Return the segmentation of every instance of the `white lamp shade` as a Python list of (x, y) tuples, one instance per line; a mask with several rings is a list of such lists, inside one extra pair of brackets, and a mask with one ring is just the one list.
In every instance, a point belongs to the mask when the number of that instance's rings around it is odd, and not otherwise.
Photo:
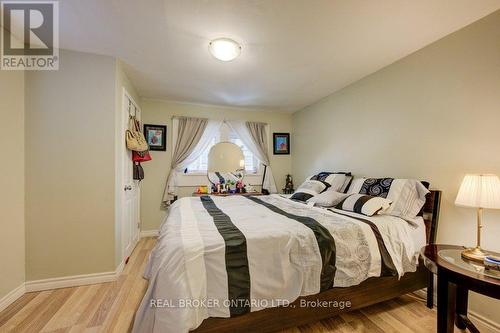
[(484, 175), (473, 174), (469, 174), (464, 177), (455, 202), (456, 205), (461, 206), (473, 207), (491, 209), (500, 209), (500, 179), (495, 175), (488, 174)]

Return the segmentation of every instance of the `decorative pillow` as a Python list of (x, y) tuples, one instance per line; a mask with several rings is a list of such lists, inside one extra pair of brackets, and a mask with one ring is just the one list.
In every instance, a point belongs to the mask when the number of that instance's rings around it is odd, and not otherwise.
[(392, 206), (381, 214), (397, 216), (406, 219), (414, 219), (419, 213), (426, 201), (426, 196), (429, 192), (425, 186), (420, 181), (413, 179), (376, 178), (360, 178), (353, 181), (349, 189), (348, 193), (358, 193), (386, 198), (392, 201)]
[(359, 193), (366, 179), (367, 178), (362, 177), (360, 178), (354, 178), (351, 182), (346, 193), (349, 194)]
[(348, 189), (350, 184), (351, 184), (353, 177), (351, 176), (346, 176), (345, 182), (344, 183), (340, 191), (340, 192), (345, 193), (346, 193), (347, 189)]
[(327, 207), (332, 207), (338, 204), (339, 203), (349, 195), (344, 193), (337, 192), (329, 189), (330, 190), (328, 190), (313, 197), (308, 200), (307, 201), (308, 204), (312, 204), (316, 206)]
[(301, 201), (306, 201), (316, 195), (326, 190), (331, 185), (326, 182), (321, 181), (317, 180), (307, 180), (301, 184), (294, 194), (289, 198), (291, 199)]
[(343, 200), (338, 204), (334, 207), (345, 211), (349, 211), (361, 214), (368, 216), (372, 216), (376, 214), (386, 210), (390, 208), (392, 202), (391, 200), (380, 197), (358, 194), (350, 194)]
[(322, 181), (327, 183), (331, 186), (329, 190), (340, 192), (344, 192), (349, 182), (352, 178), (350, 172), (321, 172), (308, 178), (310, 180), (317, 180)]

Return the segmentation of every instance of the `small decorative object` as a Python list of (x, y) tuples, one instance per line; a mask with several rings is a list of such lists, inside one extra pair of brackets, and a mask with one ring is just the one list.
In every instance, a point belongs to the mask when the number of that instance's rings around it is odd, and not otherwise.
[(285, 188), (283, 189), (283, 193), (286, 194), (292, 194), (294, 191), (294, 189), (292, 177), (290, 174), (287, 174), (286, 177)]
[(196, 192), (199, 194), (207, 194), (208, 192), (208, 187), (205, 185), (201, 185), (203, 186), (198, 186)]
[(489, 254), (482, 250), (480, 246), (482, 222), (482, 215), (483, 209), (500, 209), (500, 179), (495, 175), (488, 174), (484, 175), (474, 174), (476, 175), (470, 174), (465, 176), (459, 190), (455, 203), (457, 206), (473, 207), (477, 209), (477, 238), (476, 247), (467, 249), (462, 252), (462, 258), (483, 262), (484, 258)]
[(166, 126), (162, 125), (158, 125), (144, 124), (144, 132), (145, 138), (149, 146), (150, 150), (161, 151), (166, 151), (166, 130), (167, 132)]
[(487, 255), (484, 259), (484, 262), (483, 262), (485, 269), (486, 272), (496, 277), (500, 278), (500, 257), (495, 256), (491, 255)]
[(236, 182), (236, 193), (243, 193), (243, 190), (244, 186), (243, 182), (241, 179)]
[(288, 133), (273, 133), (273, 153), (276, 155), (289, 155), (290, 153), (290, 134)]

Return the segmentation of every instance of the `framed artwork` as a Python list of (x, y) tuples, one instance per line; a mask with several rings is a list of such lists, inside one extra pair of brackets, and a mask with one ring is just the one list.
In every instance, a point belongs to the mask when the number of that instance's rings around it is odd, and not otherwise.
[(276, 155), (289, 155), (290, 153), (290, 134), (288, 133), (273, 133), (273, 153)]
[(144, 124), (144, 135), (147, 142), (151, 150), (156, 151), (166, 151), (166, 144), (167, 146), (166, 137), (166, 130), (167, 132), (166, 126), (162, 125), (158, 125)]

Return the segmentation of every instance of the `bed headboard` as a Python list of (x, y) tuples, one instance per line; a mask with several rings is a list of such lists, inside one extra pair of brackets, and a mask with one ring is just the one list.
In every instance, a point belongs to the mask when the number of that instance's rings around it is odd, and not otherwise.
[(436, 240), (437, 232), (437, 228), (439, 219), (441, 196), (442, 192), (438, 190), (430, 190), (430, 192), (426, 197), (426, 201), (422, 210), (424, 220), (426, 227), (426, 236), (427, 244), (434, 244)]

